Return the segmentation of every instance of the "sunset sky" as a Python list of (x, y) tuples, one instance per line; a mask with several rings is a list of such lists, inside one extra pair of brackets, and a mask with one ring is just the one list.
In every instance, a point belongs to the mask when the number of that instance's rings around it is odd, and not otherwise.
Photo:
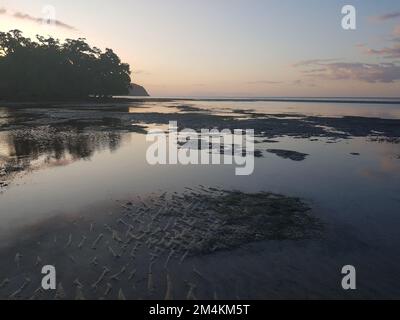
[[(344, 96), (400, 96), (400, 0), (354, 0), (350, 1), (292, 0), (124, 0), (113, 1), (93, 0), (78, 1), (46, 0), (0, 0), (0, 31), (19, 29), (26, 35), (33, 36), (37, 34), (68, 38), (86, 37), (90, 44), (101, 48), (110, 47), (126, 62), (130, 64), (133, 71), (133, 81), (144, 86), (154, 96)], [(341, 7), (346, 4), (353, 4), (357, 10), (357, 31), (344, 31), (341, 26)], [(54, 27), (43, 25), (40, 20), (47, 5), (54, 6), (56, 23)]]

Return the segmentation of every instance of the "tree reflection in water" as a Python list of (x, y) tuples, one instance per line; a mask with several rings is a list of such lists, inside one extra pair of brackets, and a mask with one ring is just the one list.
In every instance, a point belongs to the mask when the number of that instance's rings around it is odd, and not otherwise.
[(81, 159), (90, 160), (93, 155), (96, 151), (109, 150), (112, 152), (116, 150), (120, 147), (123, 140), (123, 134), (118, 131), (99, 131), (92, 128), (79, 128), (71, 126), (56, 127), (48, 126), (39, 126), (39, 127), (24, 129), (17, 129), (0, 133), (0, 188), (8, 186), (9, 182), (12, 180), (16, 173), (39, 169), (44, 167), (66, 165)]

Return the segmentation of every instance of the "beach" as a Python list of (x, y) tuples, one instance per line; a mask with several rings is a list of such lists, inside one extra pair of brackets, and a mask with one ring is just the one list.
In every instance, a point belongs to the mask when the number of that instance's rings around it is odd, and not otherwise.
[[(400, 293), (400, 279), (398, 275), (400, 238), (398, 231), (400, 200), (400, 108), (395, 100), (389, 103), (376, 99), (347, 101), (311, 99), (169, 99), (123, 99), (95, 103), (0, 103), (0, 260), (0, 299), (288, 299), (397, 298)], [(253, 129), (255, 134), (254, 171), (250, 176), (236, 176), (234, 165), (150, 165), (146, 160), (146, 132), (156, 128), (166, 131), (170, 121), (177, 121), (179, 129)], [(341, 270), (344, 265), (357, 266), (358, 291), (344, 291), (341, 286)], [(57, 272), (57, 290), (46, 292), (41, 288), (41, 265), (55, 265)]]

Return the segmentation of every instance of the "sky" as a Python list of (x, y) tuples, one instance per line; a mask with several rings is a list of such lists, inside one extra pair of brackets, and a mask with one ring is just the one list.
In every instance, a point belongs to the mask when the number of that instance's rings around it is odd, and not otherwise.
[[(131, 66), (133, 82), (143, 85), (152, 96), (183, 96), (240, 97), (291, 96), (325, 97), (400, 96), (400, 0), (392, 0), (185, 0), (120, 0), (116, 1), (96, 0), (0, 0), (0, 32), (15, 29), (23, 31), (25, 36), (50, 35), (61, 39), (84, 37), (92, 45), (103, 49), (109, 47)], [(356, 8), (357, 30), (343, 30), (341, 8), (348, 3)], [(51, 17), (52, 25), (42, 24), (42, 18)]]

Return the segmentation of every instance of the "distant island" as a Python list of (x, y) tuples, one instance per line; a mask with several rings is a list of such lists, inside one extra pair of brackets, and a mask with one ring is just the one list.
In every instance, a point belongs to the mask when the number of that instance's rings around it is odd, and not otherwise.
[(0, 100), (48, 101), (55, 100), (74, 100), (92, 98), (108, 98), (118, 95), (149, 95), (144, 88), (131, 83), (131, 72), (129, 64), (123, 63), (114, 51), (108, 48), (103, 51), (95, 47), (91, 47), (84, 38), (72, 39), (67, 39), (63, 42), (51, 37), (36, 36), (35, 40), (23, 37), (21, 31), (17, 30), (6, 32), (0, 32)]
[(134, 83), (132, 83), (129, 88), (129, 96), (143, 96), (141, 97), (147, 96), (145, 97), (150, 96), (146, 89), (144, 87)]

